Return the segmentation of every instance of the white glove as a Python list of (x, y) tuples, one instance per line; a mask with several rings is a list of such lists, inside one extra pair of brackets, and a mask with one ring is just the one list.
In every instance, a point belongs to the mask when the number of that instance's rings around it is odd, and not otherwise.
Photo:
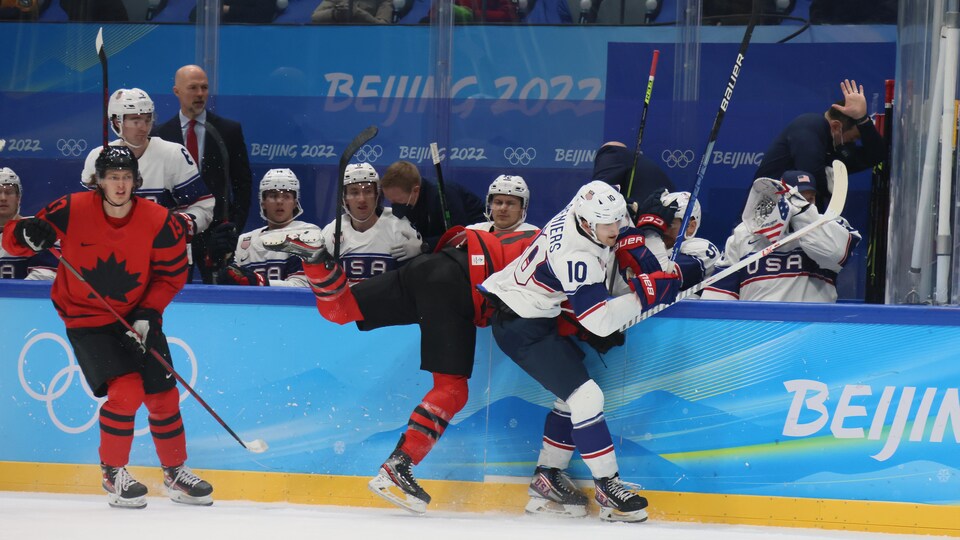
[(402, 231), (400, 235), (402, 242), (394, 246), (390, 250), (391, 256), (399, 262), (405, 261), (423, 253), (423, 242), (421, 236), (416, 231), (411, 230), (407, 231)]
[(146, 354), (146, 336), (148, 335), (150, 328), (150, 324), (148, 320), (137, 319), (131, 325), (133, 332), (129, 330), (125, 333), (132, 342), (136, 342), (142, 354)]

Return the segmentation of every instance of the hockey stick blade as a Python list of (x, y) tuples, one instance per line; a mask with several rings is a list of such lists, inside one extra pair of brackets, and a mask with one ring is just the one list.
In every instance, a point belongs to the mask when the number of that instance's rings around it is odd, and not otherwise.
[(344, 180), (345, 170), (351, 159), (361, 147), (378, 134), (378, 127), (371, 125), (360, 132), (347, 146), (341, 155), (339, 162), (338, 182), (335, 223), (334, 246), (334, 259), (338, 261), (340, 257), (341, 241), (344, 188)]
[(803, 227), (761, 250), (746, 257), (722, 271), (713, 275), (694, 286), (678, 294), (677, 298), (671, 303), (658, 305), (644, 312), (624, 325), (621, 332), (681, 301), (694, 295), (705, 288), (765, 257), (777, 249), (785, 245), (797, 240), (817, 228), (840, 217), (846, 201), (848, 189), (848, 173), (845, 165), (836, 159), (832, 164), (834, 171), (834, 190), (828, 207), (818, 220)]

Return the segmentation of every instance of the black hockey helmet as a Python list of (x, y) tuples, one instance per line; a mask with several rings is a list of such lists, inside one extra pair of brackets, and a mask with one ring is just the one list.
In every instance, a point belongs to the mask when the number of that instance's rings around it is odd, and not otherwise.
[(107, 170), (115, 169), (132, 171), (135, 182), (135, 189), (139, 189), (142, 184), (142, 178), (139, 172), (137, 159), (132, 150), (126, 146), (108, 146), (103, 148), (95, 163), (95, 167), (97, 179), (103, 179), (106, 175)]

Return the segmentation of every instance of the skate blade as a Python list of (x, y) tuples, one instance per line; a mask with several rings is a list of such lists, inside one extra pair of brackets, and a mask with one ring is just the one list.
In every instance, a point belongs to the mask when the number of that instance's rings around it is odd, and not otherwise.
[(543, 498), (535, 497), (531, 497), (525, 508), (525, 512), (530, 515), (554, 518), (581, 518), (587, 516), (586, 506), (578, 505), (566, 505)]
[(200, 506), (211, 506), (213, 503), (212, 494), (210, 495), (199, 497), (193, 497), (181, 491), (173, 489), (167, 488), (168, 495), (171, 500), (177, 503)]
[(638, 523), (646, 521), (649, 518), (645, 508), (632, 512), (622, 512), (611, 508), (601, 507), (599, 515), (600, 519), (604, 521), (615, 522), (633, 522)]
[(427, 503), (405, 492), (395, 485), (389, 478), (382, 474), (380, 474), (369, 481), (368, 487), (372, 492), (389, 502), (412, 513), (419, 515), (425, 514)]
[(131, 498), (122, 498), (115, 494), (108, 493), (108, 505), (115, 508), (136, 509), (141, 509), (147, 506), (146, 496)]

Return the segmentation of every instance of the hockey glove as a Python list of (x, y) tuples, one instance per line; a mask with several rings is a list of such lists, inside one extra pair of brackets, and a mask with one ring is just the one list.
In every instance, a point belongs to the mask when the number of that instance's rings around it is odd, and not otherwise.
[(619, 237), (616, 249), (616, 256), (619, 270), (626, 280), (639, 275), (658, 271), (662, 269), (657, 257), (646, 245), (646, 238), (637, 232), (629, 232)]
[(624, 345), (625, 341), (625, 334), (620, 331), (616, 331), (607, 336), (599, 336), (584, 329), (578, 336), (581, 340), (585, 341), (600, 354), (605, 354), (611, 349), (615, 347)]
[(226, 285), (257, 286), (269, 286), (269, 281), (264, 276), (245, 267), (239, 266), (235, 264), (231, 264), (218, 271), (218, 277), (217, 284)]
[(642, 305), (642, 311), (646, 311), (659, 304), (669, 304), (675, 301), (680, 288), (681, 282), (677, 274), (667, 273), (660, 271), (647, 274), (641, 274), (627, 281), (637, 295)]
[(424, 243), (419, 234), (412, 230), (400, 233), (401, 242), (391, 248), (390, 252), (392, 257), (399, 262), (405, 261), (423, 253), (424, 251), (423, 247)]
[(128, 322), (134, 331), (127, 330), (123, 336), (123, 345), (129, 350), (134, 353), (144, 355), (149, 349), (154, 348), (154, 344), (158, 338), (162, 336), (162, 320), (160, 314), (155, 310), (143, 308), (136, 308), (127, 318)]
[(665, 188), (651, 193), (644, 202), (640, 204), (638, 210), (637, 227), (643, 232), (650, 230), (654, 230), (662, 235), (672, 223), (679, 208), (677, 201), (672, 201), (669, 205), (665, 205), (661, 198), (667, 191)]
[(232, 223), (228, 222), (224, 222), (209, 230), (209, 234), (207, 240), (207, 252), (210, 258), (215, 261), (220, 261), (227, 255), (234, 252), (236, 248), (238, 239), (238, 232), (236, 226)]
[(57, 239), (56, 230), (46, 221), (39, 218), (32, 217), (22, 219), (17, 222), (14, 229), (14, 234), (19, 243), (35, 252), (39, 252), (53, 246)]
[(180, 220), (183, 225), (185, 235), (185, 241), (187, 244), (191, 243), (196, 230), (195, 220), (192, 215), (182, 212), (177, 212), (173, 214)]

